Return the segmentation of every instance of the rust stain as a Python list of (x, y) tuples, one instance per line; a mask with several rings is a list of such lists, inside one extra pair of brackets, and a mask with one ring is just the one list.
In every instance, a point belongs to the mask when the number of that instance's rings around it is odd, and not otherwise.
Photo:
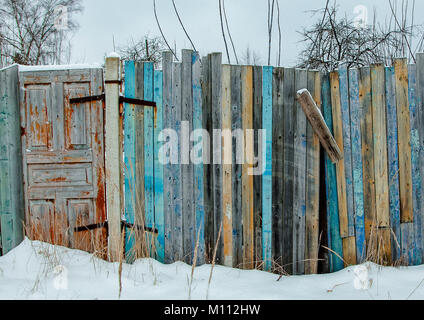
[(153, 108), (154, 112), (154, 128), (157, 128), (157, 108)]
[(105, 197), (104, 182), (103, 171), (101, 166), (100, 165), (97, 169), (98, 175), (97, 183), (98, 193), (96, 200), (97, 215), (97, 219), (100, 223), (106, 220), (105, 207)]
[(66, 177), (57, 177), (59, 178), (54, 178), (49, 180), (49, 182), (63, 182), (67, 180)]

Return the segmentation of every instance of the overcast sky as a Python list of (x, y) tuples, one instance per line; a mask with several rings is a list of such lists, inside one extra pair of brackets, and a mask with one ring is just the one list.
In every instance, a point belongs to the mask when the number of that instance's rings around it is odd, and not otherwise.
[[(72, 63), (101, 63), (105, 54), (113, 51), (113, 36), (117, 46), (126, 44), (131, 38), (137, 39), (146, 34), (153, 36), (160, 35), (154, 16), (153, 5), (153, 0), (84, 0), (85, 11), (78, 18), (80, 29), (74, 36), (72, 42)], [(267, 0), (226, 0), (225, 2), (229, 25), (238, 55), (242, 56), (248, 46), (260, 55), (262, 63), (266, 64), (267, 48)], [(186, 28), (195, 45), (202, 55), (212, 52), (225, 52), (225, 48), (222, 38), (218, 5), (218, 0), (175, 0), (176, 4)], [(280, 0), (282, 37), (283, 37), (282, 56), (282, 65), (291, 67), (295, 65), (298, 60), (298, 55), (303, 46), (297, 31), (312, 24), (318, 18), (311, 16), (310, 10), (321, 8), (325, 5), (326, 0)], [(190, 48), (190, 44), (183, 31), (176, 17), (171, 0), (156, 0), (157, 4), (158, 17), (165, 35), (173, 47), (175, 42), (178, 52), (183, 48)], [(341, 14), (345, 14), (350, 18), (355, 18), (355, 6), (364, 5), (368, 8), (369, 20), (375, 7), (378, 17), (382, 21), (390, 12), (388, 0), (338, 0)], [(417, 14), (424, 12), (424, 1), (418, 0), (416, 4), (416, 23), (424, 23), (424, 17)], [(276, 60), (278, 39), (276, 23), (272, 57), (272, 65)]]

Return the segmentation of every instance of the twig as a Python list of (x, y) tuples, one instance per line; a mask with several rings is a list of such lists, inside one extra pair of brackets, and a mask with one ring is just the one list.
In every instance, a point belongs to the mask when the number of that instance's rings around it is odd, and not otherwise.
[(179, 61), (177, 56), (175, 52), (172, 49), (168, 43), (165, 37), (159, 22), (156, 9), (156, 0), (153, 0), (154, 9), (154, 13), (156, 21), (157, 24), (160, 32), (164, 41), (168, 48), (173, 54), (176, 59), (176, 61)]
[(220, 228), (218, 234), (217, 240), (215, 246), (213, 255), (212, 264), (211, 270), (208, 282), (207, 294), (206, 295), (206, 300), (208, 300), (209, 296), (209, 291), (212, 278), (214, 267), (215, 267), (216, 255), (220, 239), (222, 230), (222, 222), (221, 220)]
[(221, 0), (217, 0), (219, 1), (219, 7), (220, 19), (222, 34), (226, 50), (227, 57), (229, 65), (231, 63), (229, 54), (228, 47), (225, 35), (223, 23), (222, 11), (222, 7)]
[(222, 0), (222, 5), (225, 21), (227, 29), (227, 30), (230, 40), (233, 50), (237, 65), (238, 64), (239, 64), (238, 56), (237, 55), (234, 44), (230, 31), (227, 18), (225, 6), (225, 0)]
[(173, 0), (172, 1), (175, 12), (185, 34), (190, 42), (192, 47), (193, 47), (194, 51), (198, 52), (197, 51), (195, 47), (194, 44), (185, 28), (183, 23), (181, 19), (175, 4), (175, 1)]

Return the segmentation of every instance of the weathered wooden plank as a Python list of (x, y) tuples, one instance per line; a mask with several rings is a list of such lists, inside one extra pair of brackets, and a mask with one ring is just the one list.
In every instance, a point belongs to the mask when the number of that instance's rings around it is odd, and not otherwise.
[(361, 116), (359, 92), (359, 73), (357, 69), (351, 69), (349, 73), (349, 85), (350, 107), (351, 128), (352, 150), (353, 189), (354, 195), (355, 230), (356, 248), (356, 259), (360, 264), (365, 260), (366, 256), (365, 222), (364, 211), (363, 171), (362, 153), (361, 134)]
[[(154, 108), (150, 107), (144, 107), (144, 169), (145, 177), (144, 175), (145, 184), (144, 182), (145, 208), (145, 222), (146, 226), (151, 228), (155, 227), (154, 212)], [(153, 85), (154, 77), (154, 65), (150, 62), (144, 62), (144, 100), (153, 101), (154, 97), (154, 89)], [(151, 255), (154, 255), (154, 247), (153, 249), (154, 242), (152, 238), (148, 237), (147, 243)]]
[[(173, 228), (173, 232), (172, 239), (175, 261), (182, 260), (184, 256), (183, 243), (183, 223), (182, 200), (181, 167), (178, 163), (171, 166), (172, 184), (171, 186), (172, 190), (172, 208), (173, 216), (172, 220)], [(182, 67), (181, 63), (174, 63), (173, 66), (172, 99), (171, 128), (176, 132), (178, 137), (181, 137), (181, 112), (182, 108), (181, 104), (182, 86), (181, 71)], [(180, 162), (181, 144), (180, 142), (177, 148), (178, 162)]]
[(354, 207), (353, 190), (352, 163), (352, 149), (351, 132), (350, 117), (349, 94), (348, 72), (346, 64), (343, 64), (339, 69), (340, 96), (341, 106), (342, 125), (344, 150), (344, 162), (346, 186), (346, 198), (348, 221), (348, 236), (350, 237), (355, 235)]
[(397, 111), (398, 131), (399, 165), (400, 198), (401, 212), (401, 223), (413, 222), (412, 177), (411, 163), (410, 124), (410, 117), (408, 97), (408, 76), (407, 63), (406, 59), (395, 59), (394, 68), (395, 66), (396, 90)]
[[(340, 87), (339, 74), (335, 72), (330, 73), (331, 89), (331, 102), (333, 118), (334, 136), (344, 158), (345, 155), (344, 144), (342, 115), (341, 108)], [(349, 237), (348, 222), (348, 214), (347, 199), (345, 167), (345, 157), (343, 161), (339, 161), (336, 165), (337, 184), (338, 202), (338, 209), (340, 224), (340, 234), (342, 238)]]
[[(205, 253), (208, 264), (212, 262), (213, 252), (215, 246), (214, 237), (214, 221), (213, 212), (214, 208), (213, 203), (213, 182), (211, 158), (212, 144), (210, 143), (205, 145), (203, 150), (205, 158), (204, 165), (204, 199), (205, 221)], [(212, 133), (212, 112), (211, 97), (212, 93), (211, 88), (211, 59), (210, 54), (202, 58), (202, 76), (203, 118), (203, 128), (209, 133), (210, 137)]]
[(329, 132), (321, 113), (316, 104), (311, 94), (308, 90), (300, 90), (297, 94), (297, 98), (308, 120), (308, 125), (311, 125), (311, 129), (314, 134), (316, 134), (319, 139), (323, 145), (331, 160), (335, 163), (342, 159), (342, 155), (340, 150), (333, 136)]
[[(124, 193), (125, 217), (128, 222), (134, 224), (135, 222), (135, 212), (137, 207), (136, 202), (136, 165), (137, 161), (136, 156), (136, 143), (135, 138), (136, 134), (135, 115), (135, 110), (138, 106), (125, 103), (124, 106), (124, 140), (123, 144), (124, 156)], [(125, 61), (125, 96), (129, 98), (135, 98), (136, 83), (137, 81), (134, 61)], [(135, 245), (136, 231), (126, 227), (125, 234), (125, 245), (126, 259), (128, 262), (132, 262), (137, 258)]]
[(373, 133), (372, 110), (371, 83), (371, 79), (370, 68), (366, 67), (360, 70), (360, 96), (359, 100), (361, 107), (361, 140), (362, 148), (363, 170), (364, 205), (365, 227), (365, 238), (369, 250), (371, 244), (377, 245), (375, 240), (370, 242), (370, 238), (371, 234), (375, 237), (376, 232), (371, 233), (373, 228), (376, 228), (375, 186), (374, 153), (374, 142)]
[(238, 266), (242, 263), (243, 259), (242, 244), (243, 246), (242, 231), (242, 165), (244, 152), (243, 148), (244, 140), (244, 135), (242, 131), (242, 116), (241, 93), (241, 66), (231, 66), (231, 118), (232, 140), (232, 174), (231, 178), (232, 190), (232, 212), (233, 260), (233, 266)]
[(193, 129), (193, 107), (192, 84), (192, 50), (182, 50), (182, 106), (181, 113), (182, 117), (181, 136), (181, 173), (183, 228), (183, 237), (185, 261), (191, 265), (195, 244), (197, 237), (195, 233), (194, 196), (194, 191), (193, 187), (194, 177), (193, 165), (190, 160), (190, 151), (193, 143), (190, 140), (190, 134)]
[[(255, 156), (260, 157), (262, 156), (262, 152), (259, 134), (259, 132), (262, 128), (262, 67), (256, 66), (253, 69), (253, 118), (254, 140), (254, 152)], [(253, 178), (254, 197), (253, 201), (254, 221), (254, 255), (256, 263), (255, 268), (259, 265), (262, 260), (262, 175), (255, 175)]]
[(345, 267), (346, 267), (357, 264), (356, 253), (356, 239), (353, 235), (352, 237), (343, 238), (342, 240), (343, 246), (343, 255), (345, 262)]
[(283, 200), (284, 207), (283, 216), (283, 257), (282, 261), (286, 272), (289, 274), (293, 274), (293, 223), (294, 219), (293, 200), (293, 189), (295, 165), (294, 158), (294, 133), (295, 127), (294, 123), (296, 119), (295, 90), (295, 69), (285, 69), (284, 72), (283, 88), (284, 98), (283, 124), (284, 132), (283, 141), (284, 139), (284, 148), (283, 152), (284, 156), (284, 177)]
[(372, 101), (374, 148), (375, 183), (376, 197), (376, 205), (377, 227), (390, 227), (389, 203), (388, 182), (387, 153), (387, 141), (386, 137), (387, 133), (386, 126), (385, 89), (385, 85), (384, 66), (380, 64), (371, 67)]
[(20, 105), (18, 66), (14, 66), (0, 71), (0, 132), (1, 136), (0, 149), (0, 161), (2, 169), (2, 175), (0, 179), (0, 215), (2, 215), (3, 222), (0, 227), (2, 240), (0, 242), (4, 254), (20, 244), (23, 239), (24, 205), (23, 182), (23, 168), (20, 119)]
[(414, 249), (415, 245), (414, 230), (414, 223), (402, 223), (400, 224), (401, 234), (401, 258), (404, 264), (408, 265), (412, 265), (412, 264), (414, 260)]
[[(109, 259), (112, 261), (120, 261), (121, 225), (121, 153), (119, 109), (119, 85), (114, 83), (107, 83), (105, 86), (106, 104), (105, 121), (105, 166), (106, 188), (106, 202), (108, 215), (109, 229)], [(119, 58), (106, 58), (106, 66), (105, 81), (116, 81), (120, 79), (119, 70)]]
[(411, 148), (411, 160), (412, 182), (413, 206), (413, 211), (415, 235), (414, 259), (413, 264), (418, 265), (422, 264), (422, 249), (423, 251), (422, 242), (423, 242), (422, 235), (423, 214), (421, 205), (422, 191), (420, 165), (420, 152), (419, 127), (420, 125), (418, 116), (417, 85), (416, 80), (417, 72), (416, 65), (408, 65), (408, 96), (410, 116), (410, 122), (411, 132), (410, 136)]
[(233, 266), (233, 246), (232, 203), (232, 148), (231, 127), (232, 123), (231, 102), (231, 65), (223, 65), (222, 70), (222, 152), (222, 203), (223, 225), (224, 256), (224, 265), (231, 267)]
[[(418, 129), (420, 145), (420, 164), (419, 162), (421, 181), (421, 186), (423, 189), (424, 183), (424, 53), (417, 53), (417, 113), (419, 124), (419, 129)], [(424, 209), (424, 196), (421, 196), (421, 209)], [(424, 234), (424, 223), (422, 223), (421, 228), (421, 234)], [(424, 252), (424, 239), (423, 237), (421, 246)]]
[[(172, 163), (170, 161), (164, 165), (163, 177), (164, 211), (165, 251), (165, 262), (170, 263), (174, 262), (174, 255), (172, 242), (173, 240), (173, 215), (174, 213), (172, 209), (173, 199), (173, 191), (172, 184), (173, 180), (172, 171)], [(171, 51), (167, 51), (162, 54), (163, 77), (163, 127), (166, 129), (171, 129), (176, 120), (171, 116), (173, 115), (172, 82), (172, 73), (173, 55)], [(167, 142), (164, 136), (162, 142)]]
[[(341, 237), (339, 221), (338, 189), (337, 178), (336, 165), (333, 164), (327, 154), (325, 154), (325, 165), (326, 185), (327, 207), (327, 219), (330, 249), (334, 251), (329, 253), (330, 261), (330, 271), (334, 272), (343, 269), (344, 263), (337, 255), (343, 258), (343, 245)], [(322, 77), (322, 102), (323, 116), (331, 133), (333, 131), (333, 116), (331, 91), (330, 76), (327, 74)], [(333, 77), (338, 74), (334, 73)]]
[(273, 141), (272, 152), (272, 208), (272, 250), (273, 258), (277, 264), (282, 265), (283, 245), (283, 197), (284, 179), (283, 175), (284, 167), (284, 154), (283, 156), (284, 143), (283, 139), (284, 133), (283, 105), (284, 101), (283, 85), (284, 69), (282, 68), (273, 68), (273, 81), (272, 85), (273, 91), (273, 96), (272, 101), (273, 105), (272, 112), (273, 123), (272, 134)]
[(265, 168), (262, 178), (262, 234), (263, 236), (262, 241), (263, 251), (264, 269), (268, 271), (271, 270), (272, 264), (272, 133), (273, 121), (272, 117), (273, 113), (272, 98), (272, 79), (273, 67), (263, 67), (263, 99), (262, 122), (265, 133), (262, 143), (263, 143), (263, 150), (262, 157)]
[(154, 186), (154, 213), (155, 225), (158, 231), (158, 234), (155, 240), (156, 257), (158, 261), (163, 263), (165, 258), (165, 231), (164, 208), (164, 192), (163, 187), (164, 183), (163, 170), (163, 165), (159, 158), (159, 151), (162, 146), (162, 142), (159, 141), (159, 135), (163, 129), (163, 75), (162, 71), (154, 70), (154, 100), (156, 103), (156, 107), (154, 111)]
[[(293, 215), (293, 274), (304, 274), (305, 245), (305, 226), (306, 204), (306, 145), (306, 125), (307, 123), (305, 114), (302, 110), (299, 102), (297, 101), (295, 106), (296, 110), (296, 117), (294, 135), (294, 161), (295, 167), (294, 174)], [(296, 70), (295, 77), (295, 87), (296, 91), (300, 90), (307, 87), (307, 70)]]
[[(214, 145), (213, 150), (213, 165), (212, 169), (213, 183), (214, 224), (214, 244), (217, 244), (216, 263), (221, 264), (223, 263), (223, 235), (218, 240), (218, 234), (224, 218), (222, 205), (223, 201), (223, 184), (222, 175), (223, 169), (222, 162), (221, 141), (222, 143), (220, 132), (218, 136), (213, 135), (213, 141)], [(212, 123), (213, 130), (222, 130), (222, 63), (222, 54), (218, 53), (213, 53), (211, 56), (211, 84)]]
[(245, 156), (245, 160), (243, 165), (242, 180), (242, 208), (243, 242), (243, 267), (247, 269), (254, 269), (254, 253), (254, 177), (251, 173), (252, 168), (254, 165), (254, 147), (253, 118), (254, 99), (253, 82), (253, 67), (249, 66), (243, 66), (241, 72), (241, 86), (242, 108), (242, 122), (245, 139), (245, 148), (244, 152)]
[[(307, 125), (307, 145), (306, 192), (306, 212), (305, 217), (306, 228), (305, 232), (306, 236), (305, 241), (305, 274), (314, 274), (318, 273), (319, 232), (320, 180), (320, 144), (318, 136), (314, 132), (313, 128), (309, 122)], [(308, 74), (308, 90), (310, 91), (316, 105), (321, 110), (321, 80), (319, 72), (311, 71)]]
[(392, 249), (392, 256), (394, 261), (399, 260), (401, 256), (400, 243), (401, 243), (400, 224), (400, 209), (399, 186), (399, 166), (398, 143), (398, 131), (397, 120), (396, 103), (395, 80), (395, 74), (394, 67), (386, 67), (386, 81), (387, 131), (388, 164), (389, 194), (390, 220), (390, 227), (392, 231), (391, 237)]
[(195, 220), (195, 242), (199, 239), (196, 264), (200, 265), (205, 263), (205, 238), (204, 234), (205, 230), (204, 190), (204, 170), (203, 166), (204, 154), (203, 156), (204, 148), (204, 143), (203, 139), (208, 138), (203, 136), (202, 128), (203, 128), (203, 114), (201, 79), (201, 63), (199, 54), (197, 52), (193, 52), (192, 57), (192, 83), (193, 105), (193, 130), (201, 133), (201, 141), (197, 140), (197, 144), (194, 148), (193, 152), (198, 151), (197, 155), (195, 155), (196, 161), (194, 161), (194, 198)]

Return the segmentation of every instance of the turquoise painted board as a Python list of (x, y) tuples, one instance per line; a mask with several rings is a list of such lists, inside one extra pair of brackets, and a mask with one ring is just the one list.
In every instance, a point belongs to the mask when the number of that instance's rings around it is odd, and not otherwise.
[(346, 65), (344, 64), (339, 67), (340, 91), (343, 132), (344, 157), (346, 184), (346, 196), (348, 215), (348, 232), (349, 236), (355, 236), (354, 202), (353, 195), (352, 158), (351, 126), (349, 99), (349, 94), (348, 71)]
[[(148, 228), (156, 227), (154, 221), (154, 108), (150, 107), (144, 107), (144, 152), (145, 188), (145, 223)], [(154, 67), (153, 63), (147, 61), (144, 65), (144, 100), (153, 101), (154, 97), (153, 87)]]
[(408, 65), (408, 77), (409, 79), (408, 88), (410, 116), (411, 138), (411, 159), (413, 198), (413, 208), (415, 244), (412, 265), (418, 265), (422, 264), (422, 259), (423, 255), (422, 250), (422, 223), (423, 215), (421, 205), (422, 190), (420, 168), (420, 144), (419, 131), (420, 121), (418, 117), (416, 82), (416, 78), (417, 72), (416, 65)]
[(265, 151), (262, 155), (263, 163), (265, 170), (262, 179), (262, 232), (263, 236), (262, 240), (264, 267), (265, 270), (270, 271), (272, 264), (272, 182), (272, 128), (273, 124), (272, 119), (272, 91), (273, 67), (263, 67), (263, 102), (262, 125), (264, 130), (266, 130), (262, 141)]
[[(331, 161), (327, 154), (325, 154), (326, 191), (327, 202), (328, 234), (330, 249), (337, 253), (339, 256), (343, 257), (343, 249), (342, 240), (340, 234), (340, 229), (338, 209), (337, 183), (336, 170), (336, 166)], [(333, 125), (331, 100), (330, 81), (328, 73), (322, 77), (322, 103), (323, 115), (329, 129), (333, 134)], [(334, 254), (334, 253), (329, 252), (330, 262), (330, 271), (333, 272), (343, 269), (344, 265), (343, 261)]]
[(398, 260), (401, 256), (400, 244), (401, 242), (400, 217), (400, 204), (399, 177), (398, 173), (399, 169), (398, 142), (398, 131), (396, 107), (395, 75), (394, 67), (386, 67), (385, 78), (386, 85), (387, 127), (388, 166), (389, 173), (388, 177), (389, 181), (389, 198), (390, 220), (391, 228), (393, 232), (392, 237), (396, 237), (395, 241), (391, 241), (392, 245), (392, 256), (393, 260)]
[[(196, 232), (195, 233), (196, 237), (195, 242), (197, 241), (197, 237), (199, 237), (197, 260), (197, 265), (204, 264), (205, 260), (205, 239), (204, 235), (205, 225), (204, 194), (204, 178), (203, 155), (203, 139), (193, 142), (199, 146), (199, 150), (195, 146), (194, 150), (198, 150), (196, 158), (203, 159), (198, 163), (194, 163), (194, 191)], [(197, 52), (193, 52), (192, 57), (192, 81), (193, 103), (193, 130), (202, 130), (203, 126), (203, 113), (201, 79), (201, 63), (199, 54)]]
[[(124, 174), (124, 182), (125, 216), (127, 222), (134, 224), (135, 220), (134, 208), (136, 207), (136, 201), (135, 197), (136, 193), (136, 185), (135, 181), (136, 177), (136, 163), (135, 140), (135, 112), (134, 108), (139, 107), (134, 105), (125, 103), (124, 106)], [(125, 96), (129, 98), (135, 98), (136, 84), (135, 65), (134, 61), (125, 61)], [(134, 243), (135, 241), (134, 234), (131, 229), (126, 228), (125, 237), (125, 245), (126, 259), (129, 263), (134, 261)]]
[(157, 258), (158, 261), (163, 263), (165, 260), (165, 228), (164, 205), (164, 167), (159, 158), (159, 152), (162, 146), (162, 142), (159, 141), (159, 135), (163, 129), (163, 75), (162, 71), (154, 71), (154, 100), (156, 103), (156, 108), (154, 111), (154, 222), (158, 232), (155, 243)]
[(364, 209), (363, 173), (362, 151), (361, 134), (361, 116), (359, 96), (359, 75), (357, 69), (351, 69), (349, 73), (349, 85), (350, 107), (351, 129), (351, 138), (354, 143), (352, 143), (352, 168), (354, 204), (355, 222), (356, 245), (357, 255), (357, 262), (362, 263), (366, 256), (365, 224)]

